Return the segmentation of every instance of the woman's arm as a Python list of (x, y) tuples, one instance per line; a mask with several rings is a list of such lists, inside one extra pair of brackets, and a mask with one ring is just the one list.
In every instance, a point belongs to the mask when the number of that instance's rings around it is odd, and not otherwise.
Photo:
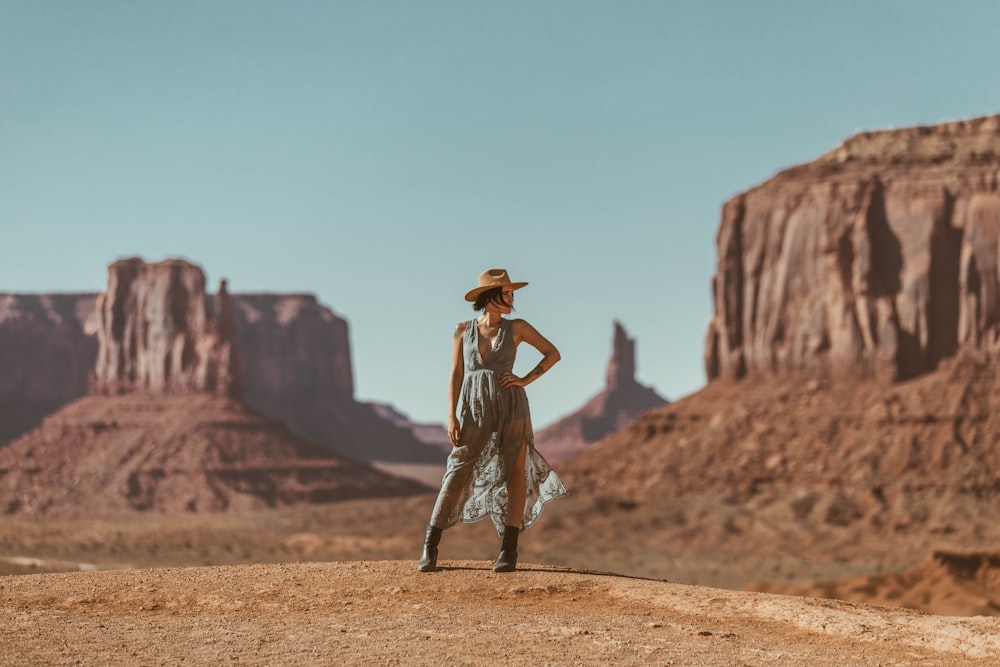
[(464, 332), (466, 323), (459, 323), (454, 333), (452, 347), (452, 364), (448, 395), (449, 403), (448, 436), (454, 447), (459, 445), (460, 429), (458, 419), (456, 415), (459, 397), (463, 380), (464, 370), (463, 347)]
[(502, 387), (519, 386), (523, 387), (533, 382), (546, 372), (561, 359), (561, 355), (555, 346), (526, 321), (519, 319), (512, 321), (515, 344), (526, 342), (536, 348), (543, 356), (542, 360), (530, 371), (525, 376), (520, 378), (512, 373), (505, 374), (499, 381)]

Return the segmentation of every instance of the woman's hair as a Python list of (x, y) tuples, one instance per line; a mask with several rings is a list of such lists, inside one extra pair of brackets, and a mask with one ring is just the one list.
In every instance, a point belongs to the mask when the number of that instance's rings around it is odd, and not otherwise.
[(484, 310), (489, 303), (494, 301), (502, 304), (502, 286), (500, 287), (495, 287), (480, 293), (472, 306), (472, 308), (476, 311)]

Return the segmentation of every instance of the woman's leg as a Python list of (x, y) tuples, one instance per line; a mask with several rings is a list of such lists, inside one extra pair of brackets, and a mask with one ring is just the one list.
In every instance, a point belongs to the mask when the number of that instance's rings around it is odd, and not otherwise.
[(466, 447), (456, 447), (449, 456), (447, 469), (431, 516), (430, 524), (443, 529), (455, 522), (455, 512), (464, 502), (467, 496), (469, 480), (474, 471), (476, 457)]
[(525, 507), (527, 486), (525, 469), (526, 461), (527, 444), (522, 442), (519, 454), (508, 478), (507, 486), (508, 496), (508, 505), (505, 525), (518, 528), (521, 526)]
[(468, 486), (469, 480), (474, 471), (475, 456), (465, 445), (453, 449), (448, 459), (447, 469), (426, 530), (423, 553), (418, 564), (418, 571), (431, 572), (437, 569), (438, 546), (444, 529), (457, 521), (457, 512), (468, 496)]
[(461, 445), (453, 448), (447, 459), (447, 467), (431, 517), (430, 524), (443, 529), (455, 523), (458, 519), (456, 512), (468, 499), (470, 488), (470, 479), (474, 472), (476, 463), (484, 444), (485, 435), (482, 429), (469, 418), (465, 418), (460, 441)]

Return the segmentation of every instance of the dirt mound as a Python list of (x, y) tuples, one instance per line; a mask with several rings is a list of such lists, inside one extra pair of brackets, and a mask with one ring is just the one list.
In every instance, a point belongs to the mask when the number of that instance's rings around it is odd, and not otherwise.
[(988, 665), (1000, 649), (1000, 620), (935, 617), (910, 611), (756, 593), (736, 592), (528, 565), (514, 574), (496, 575), (485, 562), (445, 561), (443, 572), (418, 574), (411, 560), (169, 569), (0, 577), (0, 636), (5, 647), (0, 664), (82, 663), (129, 664), (253, 662), (291, 664), (679, 664), (720, 665), (747, 664), (880, 665)]
[(228, 397), (203, 394), (160, 395), (137, 393), (118, 396), (89, 396), (72, 403), (46, 419), (41, 426), (0, 451), (0, 508), (4, 513), (54, 517), (112, 517), (134, 512), (165, 513), (239, 511), (376, 496), (395, 496), (428, 491), (419, 483), (386, 475), (366, 465), (335, 456), (292, 435), (281, 422), (269, 419)]
[(972, 552), (966, 553), (938, 551), (931, 558), (902, 573), (882, 575), (854, 577), (839, 581), (803, 584), (789, 586), (773, 585), (752, 586), (752, 590), (828, 598), (920, 609), (934, 608), (936, 613), (961, 616), (996, 616), (1000, 611), (1000, 552)]

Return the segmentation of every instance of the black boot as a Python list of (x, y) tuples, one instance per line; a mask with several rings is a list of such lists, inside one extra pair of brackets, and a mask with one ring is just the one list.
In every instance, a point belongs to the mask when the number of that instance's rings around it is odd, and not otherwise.
[(518, 542), (519, 528), (505, 525), (503, 534), (501, 551), (493, 567), (493, 572), (511, 572), (515, 570), (518, 556), (517, 547)]
[(416, 568), (422, 572), (432, 572), (437, 570), (438, 545), (440, 541), (443, 530), (428, 523), (426, 530), (425, 539), (422, 556)]

